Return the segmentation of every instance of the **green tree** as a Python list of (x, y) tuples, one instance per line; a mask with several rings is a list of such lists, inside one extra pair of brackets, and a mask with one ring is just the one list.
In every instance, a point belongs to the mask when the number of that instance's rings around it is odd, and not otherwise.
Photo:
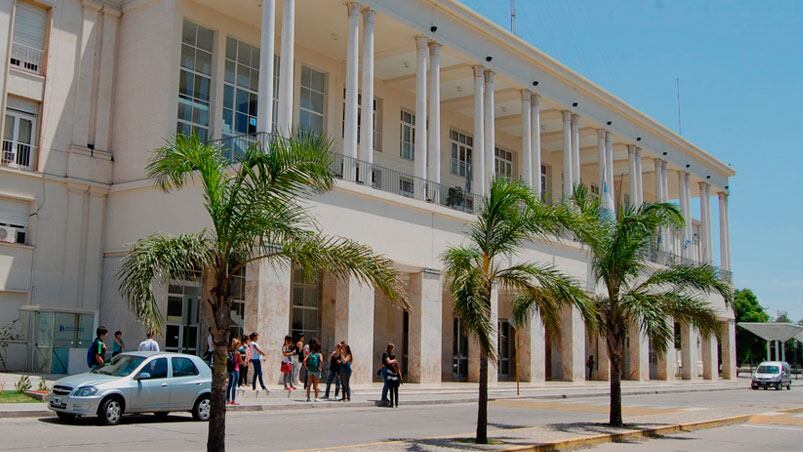
[(518, 293), (515, 306), (517, 324), (525, 322), (531, 312), (537, 309), (548, 328), (558, 328), (561, 308), (564, 304), (574, 304), (587, 314), (586, 296), (575, 280), (562, 275), (554, 267), (527, 262), (507, 265), (509, 257), (519, 252), (527, 240), (540, 236), (548, 236), (555, 233), (566, 215), (559, 207), (544, 204), (537, 200), (530, 189), (519, 182), (496, 179), (491, 186), (489, 196), (484, 199), (479, 209), (477, 220), (468, 226), (468, 244), (452, 247), (441, 256), (445, 266), (445, 280), (453, 301), (455, 314), (463, 323), (469, 333), (477, 336), (480, 349), (478, 413), (476, 435), (476, 443), (487, 444), (488, 361), (496, 358), (496, 350), (492, 347), (495, 321), (490, 315), (492, 290), (496, 287)]
[[(753, 291), (749, 289), (736, 289), (734, 296), (734, 300), (733, 307), (737, 324), (741, 322), (755, 322), (762, 323), (767, 322), (771, 319), (766, 310), (760, 303), (757, 297)], [(737, 327), (736, 336), (737, 362), (744, 363), (755, 364), (762, 360), (765, 355), (765, 349), (766, 343), (763, 339), (748, 331)]]
[(590, 194), (585, 187), (579, 186), (571, 198), (577, 220), (568, 223), (576, 238), (588, 248), (592, 256), (592, 266), (595, 279), (604, 285), (606, 293), (595, 298), (596, 330), (605, 337), (610, 363), (610, 404), (609, 423), (613, 426), (622, 426), (621, 397), (621, 379), (626, 335), (629, 325), (637, 325), (639, 331), (649, 336), (654, 347), (663, 354), (673, 341), (675, 327), (666, 319), (670, 319), (697, 327), (703, 335), (718, 334), (720, 325), (715, 310), (700, 295), (712, 292), (719, 293), (729, 305), (732, 300), (732, 288), (719, 277), (718, 271), (710, 265), (674, 265), (652, 271), (647, 264), (647, 256), (662, 227), (682, 227), (684, 220), (677, 207), (669, 203), (645, 203), (638, 207), (628, 206), (620, 207), (615, 218), (601, 204), (599, 197)]
[(232, 165), (219, 147), (202, 142), (197, 136), (179, 136), (156, 151), (147, 168), (148, 175), (163, 192), (177, 191), (187, 186), (199, 188), (212, 227), (195, 233), (176, 235), (155, 234), (137, 241), (123, 260), (118, 273), (120, 289), (130, 308), (146, 327), (159, 332), (163, 321), (153, 290), (154, 284), (173, 279), (191, 279), (198, 271), (207, 270), (212, 278), (212, 288), (206, 296), (213, 318), (214, 362), (207, 451), (225, 450), (225, 407), (227, 335), (232, 324), (230, 282), (234, 276), (250, 262), (266, 260), (277, 266), (298, 266), (306, 277), (318, 270), (324, 270), (342, 278), (352, 276), (381, 290), (391, 299), (404, 303), (396, 272), (387, 258), (376, 254), (368, 247), (350, 240), (322, 235), (303, 203), (312, 195), (327, 191), (333, 186), (332, 159), (329, 142), (317, 136), (303, 135), (289, 139), (270, 137), (265, 150), (253, 145)]
[(784, 311), (779, 311), (778, 314), (775, 319), (774, 322), (781, 323), (794, 323), (789, 316), (788, 312)]

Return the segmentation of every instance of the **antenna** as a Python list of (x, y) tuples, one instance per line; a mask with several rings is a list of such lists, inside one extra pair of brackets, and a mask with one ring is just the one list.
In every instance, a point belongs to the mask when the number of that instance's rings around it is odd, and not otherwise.
[(677, 126), (679, 135), (682, 135), (681, 112), (681, 103), (680, 86), (679, 77), (676, 77), (676, 81), (677, 103), (677, 108), (678, 122)]
[(510, 0), (510, 29), (511, 33), (516, 33), (516, 17), (515, 0)]

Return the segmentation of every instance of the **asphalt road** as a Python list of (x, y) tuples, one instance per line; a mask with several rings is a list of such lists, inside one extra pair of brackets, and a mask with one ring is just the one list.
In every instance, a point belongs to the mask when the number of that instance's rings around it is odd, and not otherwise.
[[(227, 443), (229, 450), (268, 450), (313, 449), (361, 444), (398, 438), (422, 438), (446, 435), (469, 435), (474, 427), (476, 408), (475, 404), (449, 404), (428, 406), (402, 406), (396, 409), (382, 408), (335, 408), (323, 410), (297, 410), (231, 413), (227, 418)], [(124, 418), (122, 425), (111, 427), (98, 426), (90, 419), (81, 420), (76, 424), (62, 424), (54, 417), (0, 419), (0, 450), (39, 450), (46, 449), (92, 451), (162, 450), (179, 451), (204, 449), (207, 430), (206, 424), (193, 422), (189, 415), (177, 414), (160, 421), (149, 415)], [(719, 418), (732, 407), (756, 407), (757, 412), (770, 407), (779, 409), (803, 406), (803, 390), (781, 391), (752, 391), (746, 390), (625, 396), (624, 403), (626, 410), (672, 409), (677, 411), (679, 416), (686, 412), (709, 410)], [(606, 398), (589, 398), (539, 403), (538, 407), (527, 401), (520, 403), (501, 401), (492, 403), (489, 413), (491, 426), (499, 428), (512, 428), (559, 423), (596, 422), (605, 420)], [(745, 436), (767, 435), (775, 437), (776, 431), (754, 427)], [(797, 444), (803, 444), (803, 433), (798, 430), (781, 430), (785, 434), (799, 434)], [(571, 406), (593, 406), (599, 409), (588, 411), (571, 409)]]

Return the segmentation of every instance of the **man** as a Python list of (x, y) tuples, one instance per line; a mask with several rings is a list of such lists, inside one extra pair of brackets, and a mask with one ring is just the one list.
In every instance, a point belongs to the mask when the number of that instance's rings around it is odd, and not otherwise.
[(96, 330), (96, 337), (91, 344), (87, 352), (87, 364), (90, 369), (95, 369), (105, 366), (105, 361), (106, 347), (103, 341), (109, 331), (104, 327), (100, 325)]
[(150, 329), (146, 333), (146, 339), (139, 344), (138, 349), (140, 351), (152, 351), (156, 352), (160, 351), (159, 345), (153, 338), (154, 333)]
[(389, 404), (388, 395), (388, 391), (389, 387), (387, 377), (388, 371), (392, 366), (393, 364), (397, 362), (393, 355), (395, 348), (395, 344), (388, 342), (386, 350), (381, 357), (381, 362), (382, 366), (380, 370), (380, 374), (383, 382), (383, 386), (381, 396), (381, 403), (385, 405)]
[(586, 363), (587, 369), (588, 369), (587, 376), (587, 380), (591, 380), (593, 375), (593, 370), (595, 366), (595, 362), (593, 354), (590, 354)]

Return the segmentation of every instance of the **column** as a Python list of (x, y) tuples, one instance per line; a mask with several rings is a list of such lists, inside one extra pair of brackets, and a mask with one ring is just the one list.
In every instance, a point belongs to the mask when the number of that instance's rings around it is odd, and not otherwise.
[[(521, 90), (522, 112), (521, 110), (522, 130), (522, 142), (521, 159), (522, 177), (525, 184), (531, 187), (535, 186), (535, 179), (533, 176), (532, 153), (532, 133), (531, 129), (532, 123), (532, 93), (528, 90)], [(540, 176), (538, 182), (540, 186)]]
[(696, 330), (693, 326), (685, 323), (681, 325), (681, 342), (682, 368), (681, 370), (682, 378), (686, 380), (696, 380), (698, 377), (697, 367), (698, 363), (698, 347), (697, 349), (698, 334)]
[(643, 179), (642, 162), (641, 148), (637, 147), (635, 149), (636, 177), (637, 191), (636, 189), (637, 197), (637, 203), (636, 205), (640, 206), (644, 201)]
[(700, 198), (700, 205), (702, 225), (701, 232), (701, 238), (700, 242), (702, 247), (702, 257), (705, 263), (711, 263), (711, 224), (709, 187), (706, 182), (699, 182)]
[(629, 380), (640, 381), (645, 381), (649, 380), (649, 338), (639, 327), (638, 323), (634, 322), (628, 328), (628, 333), (629, 342), (626, 353), (629, 353), (629, 365), (628, 374), (624, 376)]
[(533, 94), (531, 102), (531, 125), (530, 129), (531, 135), (531, 150), (532, 168), (531, 172), (532, 178), (532, 185), (535, 194), (539, 199), (543, 199), (543, 188), (541, 184), (541, 140), (540, 136), (541, 124), (540, 114), (541, 104), (541, 97), (537, 94)]
[(535, 312), (526, 325), (521, 326), (516, 329), (516, 333), (518, 341), (517, 358), (519, 361), (520, 380), (532, 383), (543, 383), (545, 380), (545, 344), (545, 328), (539, 313)]
[(485, 115), (485, 131), (484, 135), (485, 155), (485, 185), (488, 193), (490, 189), (495, 173), (495, 108), (494, 85), (494, 72), (490, 70), (485, 70), (485, 97), (484, 101), (485, 107), (484, 111)]
[[(473, 334), (469, 336), (469, 373), (468, 380), (471, 382), (479, 382), (479, 376), (480, 346), (476, 335)], [(494, 285), (491, 295), (490, 318), (492, 324), (491, 343), (492, 350), (497, 350), (498, 334), (498, 288)], [(496, 360), (489, 359), (488, 364), (488, 382), (491, 384), (498, 382), (498, 366)]]
[(692, 226), (692, 221), (690, 209), (689, 178), (689, 174), (684, 171), (678, 171), (680, 191), (679, 198), (681, 212), (684, 219), (684, 226), (682, 227), (681, 256), (685, 260), (690, 258), (690, 251), (689, 246), (692, 235), (691, 236)]
[(722, 333), (721, 353), (722, 355), (722, 378), (728, 380), (736, 380), (737, 376), (736, 348), (735, 327), (735, 320), (730, 319), (723, 323), (725, 323)]
[(602, 205), (609, 212), (613, 213), (615, 208), (611, 190), (612, 186), (612, 178), (608, 170), (607, 160), (608, 161), (606, 142), (606, 131), (602, 129), (598, 129), (598, 157), (599, 187)]
[[(664, 190), (665, 175), (663, 172), (664, 168), (662, 160), (658, 159), (654, 160), (655, 174), (655, 190), (656, 202), (664, 202), (666, 199), (666, 194)], [(662, 227), (659, 231), (658, 238), (658, 251), (666, 251), (668, 248), (668, 243), (666, 231), (666, 228)]]
[(264, 259), (247, 264), (246, 270), (245, 303), (245, 329), (247, 333), (258, 332), (263, 350), (267, 353), (267, 364), (262, 367), (267, 384), (278, 384), (281, 379), (278, 363), (282, 360), (280, 347), (273, 345), (283, 343), (285, 334), (289, 334), (291, 309), (291, 269), (287, 266), (276, 266)]
[(338, 278), (335, 285), (335, 340), (345, 340), (350, 347), (354, 357), (351, 382), (355, 384), (371, 383), (373, 379), (373, 363), (375, 358), (373, 351), (374, 309), (375, 291), (373, 286), (364, 284), (354, 277)]
[(611, 210), (615, 216), (616, 208), (616, 195), (614, 165), (613, 133), (606, 131), (605, 134), (605, 138), (607, 174), (609, 175), (609, 187), (610, 195), (613, 205)]
[(97, 100), (94, 112), (93, 134), (89, 142), (94, 144), (97, 150), (109, 151), (111, 147), (111, 123), (113, 115), (113, 97), (118, 28), (118, 22), (121, 14), (119, 10), (108, 7), (104, 7), (102, 11), (102, 29), (100, 49), (100, 55), (98, 63)]
[(274, 91), (273, 86), (274, 72), (275, 36), (275, 14), (276, 0), (263, 0), (262, 5), (262, 15), (260, 41), (259, 83), (258, 86), (258, 122), (257, 131), (261, 132), (272, 133), (273, 115), (273, 103)]
[(355, 181), (357, 165), (356, 159), (358, 155), (358, 107), (359, 95), (358, 88), (359, 66), (359, 40), (360, 6), (355, 2), (347, 3), (348, 17), (346, 68), (345, 92), (343, 153), (347, 158), (344, 165), (344, 176), (347, 180)]
[(72, 144), (81, 147), (86, 147), (89, 142), (89, 130), (91, 103), (93, 88), (95, 64), (98, 15), (102, 5), (92, 0), (82, 0), (82, 26), (76, 53), (77, 60), (76, 65), (77, 70), (76, 79), (75, 111), (73, 117), (73, 127)]
[(416, 112), (414, 154), (414, 174), (417, 179), (415, 182), (415, 195), (417, 199), (425, 199), (425, 188), (422, 182), (427, 176), (427, 163), (428, 159), (427, 148), (427, 69), (429, 56), (428, 39), (423, 36), (416, 37), (417, 51), (416, 96)]
[(718, 367), (719, 369), (718, 360), (718, 347), (716, 334), (709, 334), (711, 335), (701, 337), (702, 343), (703, 378), (707, 380), (717, 380), (719, 376)]
[(628, 145), (628, 178), (629, 186), (628, 184), (629, 204), (631, 206), (638, 206), (638, 193), (637, 170), (635, 146), (633, 145)]
[(364, 183), (370, 185), (372, 181), (370, 165), (373, 161), (374, 137), (374, 110), (373, 106), (374, 100), (374, 45), (375, 23), (375, 10), (365, 9), (363, 13), (363, 50), (362, 73), (362, 93), (360, 138), (358, 158), (368, 164), (361, 168), (360, 180)]
[(442, 290), (441, 275), (437, 272), (425, 270), (418, 273), (410, 274), (410, 289), (409, 298), (412, 310), (409, 314), (409, 334), (408, 379), (413, 382), (420, 383), (441, 383), (442, 339), (441, 335), (442, 323)]
[(293, 133), (293, 105), (294, 83), (294, 40), (295, 18), (295, 0), (283, 0), (283, 7), (281, 37), (281, 55), (277, 117), (277, 131), (281, 136), (288, 137)]
[[(656, 358), (657, 362), (656, 364), (657, 370), (656, 374), (657, 380), (663, 380), (670, 381), (675, 380), (676, 371), (677, 367), (676, 358), (675, 340), (673, 334), (671, 339), (663, 352), (657, 352)], [(674, 333), (674, 319), (668, 318), (666, 322)]]
[(610, 361), (608, 353), (606, 337), (599, 336), (597, 340), (597, 345), (595, 357), (597, 364), (597, 368), (595, 374), (596, 380), (603, 381), (609, 381), (610, 377)]
[(579, 119), (579, 115), (575, 114), (571, 114), (571, 129), (572, 137), (571, 141), (572, 161), (572, 189), (580, 185), (581, 181), (580, 158), (580, 140)]
[(563, 111), (563, 192), (565, 199), (571, 196), (573, 192), (573, 170), (572, 147), (571, 112), (567, 111)]
[[(428, 157), (428, 164), (427, 179), (439, 185), (441, 178), (441, 123), (440, 110), (441, 106), (440, 95), (440, 72), (441, 68), (440, 59), (440, 51), (441, 45), (434, 41), (430, 41), (429, 93), (429, 98)], [(428, 194), (433, 200), (439, 193), (436, 187), (432, 187), (433, 193)]]
[(474, 77), (474, 131), (472, 153), (472, 192), (479, 195), (485, 195), (484, 178), (484, 160), (483, 156), (484, 146), (484, 92), (485, 88), (484, 69), (481, 65), (477, 65), (473, 67)]
[(722, 270), (730, 272), (731, 268), (728, 214), (728, 192), (718, 192), (719, 208), (719, 223), (720, 245), (720, 266)]
[(567, 305), (562, 308), (561, 318), (560, 341), (561, 353), (560, 351), (562, 380), (576, 382), (585, 380), (585, 324), (581, 313), (576, 307)]

